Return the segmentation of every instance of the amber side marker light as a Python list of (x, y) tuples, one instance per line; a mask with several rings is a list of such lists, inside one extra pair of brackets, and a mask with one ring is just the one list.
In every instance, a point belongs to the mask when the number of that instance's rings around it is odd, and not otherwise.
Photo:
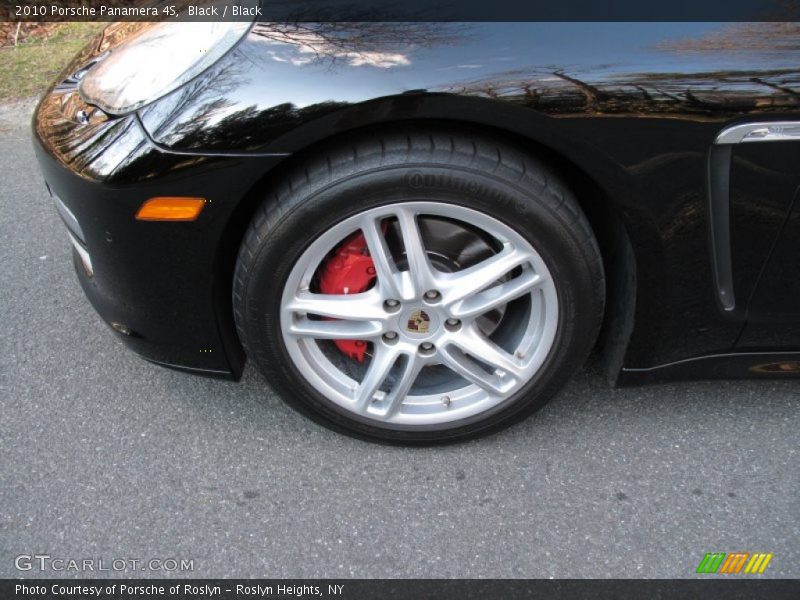
[(136, 215), (136, 220), (149, 221), (193, 221), (197, 219), (206, 202), (206, 198), (188, 197), (156, 197), (146, 200), (140, 207)]

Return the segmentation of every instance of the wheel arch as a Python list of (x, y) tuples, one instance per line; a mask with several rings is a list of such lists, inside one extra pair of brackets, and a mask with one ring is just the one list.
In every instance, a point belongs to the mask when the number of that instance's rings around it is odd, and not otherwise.
[[(603, 368), (609, 381), (614, 383), (622, 366), (629, 339), (633, 330), (636, 295), (636, 261), (634, 249), (623, 212), (611, 191), (625, 175), (621, 167), (586, 144), (565, 134), (559, 120), (519, 107), (510, 107), (500, 102), (475, 98), (447, 97), (454, 102), (443, 102), (442, 95), (410, 97), (416, 100), (414, 110), (407, 109), (405, 99), (400, 96), (402, 110), (397, 109), (398, 97), (370, 102), (345, 109), (332, 120), (330, 116), (300, 127), (272, 143), (270, 147), (290, 149), (291, 153), (278, 163), (271, 166), (241, 199), (228, 222), (221, 238), (215, 270), (222, 294), (217, 297), (226, 299), (218, 309), (232, 315), (231, 297), (233, 276), (238, 251), (248, 226), (261, 202), (289, 171), (325, 149), (366, 131), (393, 130), (422, 125), (453, 129), (465, 133), (476, 133), (513, 143), (559, 173), (575, 194), (588, 219), (600, 246), (606, 274), (606, 307), (598, 343)], [(231, 336), (242, 351), (234, 328), (222, 333), (227, 337)]]

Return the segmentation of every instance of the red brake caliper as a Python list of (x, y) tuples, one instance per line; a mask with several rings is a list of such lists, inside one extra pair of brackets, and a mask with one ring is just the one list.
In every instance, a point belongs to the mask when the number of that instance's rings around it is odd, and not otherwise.
[[(368, 253), (366, 241), (362, 233), (358, 232), (348, 237), (322, 267), (319, 283), (320, 291), (325, 294), (356, 294), (368, 290), (377, 277), (373, 261)], [(365, 340), (333, 340), (337, 347), (349, 357), (360, 362), (364, 361), (367, 344)]]

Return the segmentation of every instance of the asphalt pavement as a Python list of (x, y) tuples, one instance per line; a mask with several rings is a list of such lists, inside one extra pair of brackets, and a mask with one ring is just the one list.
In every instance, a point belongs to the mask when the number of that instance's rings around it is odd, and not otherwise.
[(368, 444), (323, 429), (285, 407), (251, 366), (239, 383), (200, 378), (151, 365), (123, 347), (86, 301), (74, 276), (68, 239), (37, 171), (27, 128), (29, 105), (0, 109), (0, 577), (78, 575), (73, 571), (18, 571), (14, 558), (39, 553), (62, 559), (193, 560), (193, 571), (106, 571), (98, 575), (223, 577), (692, 577), (705, 552), (773, 552), (765, 577), (799, 577), (800, 569), (800, 384), (788, 382), (695, 382), (611, 390), (591, 364), (542, 412), (508, 431), (481, 440), (441, 448), (411, 449)]

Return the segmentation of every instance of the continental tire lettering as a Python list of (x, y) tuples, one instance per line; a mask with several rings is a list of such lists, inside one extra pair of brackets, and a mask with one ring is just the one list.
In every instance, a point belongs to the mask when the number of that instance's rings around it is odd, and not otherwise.
[(430, 173), (426, 174), (419, 171), (412, 171), (405, 176), (406, 185), (411, 188), (416, 189), (428, 188), (443, 189), (453, 189), (459, 191), (463, 191), (473, 195), (486, 193), (484, 187), (477, 182), (453, 177), (452, 175), (444, 174), (434, 174)]

